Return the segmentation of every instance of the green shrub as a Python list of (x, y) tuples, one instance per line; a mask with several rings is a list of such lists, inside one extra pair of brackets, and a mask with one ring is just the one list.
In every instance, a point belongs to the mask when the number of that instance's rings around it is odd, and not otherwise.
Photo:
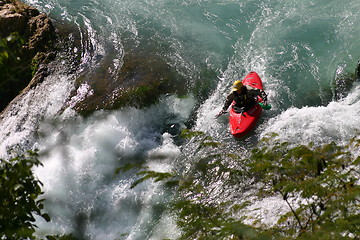
[(278, 142), (270, 147), (262, 147), (253, 150), (251, 158), (250, 171), (254, 173), (259, 181), (265, 185), (258, 195), (259, 200), (268, 195), (280, 194), (289, 207), (290, 211), (279, 218), (278, 225), (286, 236), (298, 239), (360, 239), (360, 224), (359, 205), (360, 201), (359, 170), (360, 157), (353, 156), (349, 149), (359, 149), (360, 141), (353, 139), (349, 144), (342, 146), (335, 143), (325, 144), (321, 146), (307, 145), (291, 146), (287, 143)]
[(42, 212), (44, 199), (39, 199), (39, 197), (42, 193), (41, 188), (42, 183), (33, 176), (32, 169), (33, 167), (41, 165), (39, 161), (37, 152), (30, 151), (25, 154), (21, 154), (9, 160), (1, 159), (0, 170), (0, 187), (1, 191), (0, 198), (2, 205), (0, 209), (0, 239), (35, 239), (34, 234), (36, 225), (34, 224), (35, 220), (34, 215), (38, 215), (42, 217), (47, 221), (51, 221), (49, 215)]
[[(224, 153), (221, 149), (225, 146), (202, 133), (185, 130), (181, 133), (183, 137), (190, 139), (194, 153), (186, 155), (186, 159), (191, 159), (191, 167), (187, 167), (186, 172), (182, 167), (171, 173), (158, 173), (151, 171), (141, 171), (137, 174), (141, 177), (132, 187), (146, 180), (151, 179), (163, 182), (174, 191), (174, 200), (169, 210), (176, 216), (178, 226), (181, 230), (181, 239), (232, 239), (340, 239), (360, 239), (360, 226), (359, 205), (360, 201), (359, 170), (360, 157), (354, 156), (350, 150), (360, 148), (360, 141), (354, 138), (346, 145), (340, 145), (333, 143), (316, 146), (314, 144), (294, 146), (283, 142), (270, 143), (266, 138), (246, 157), (235, 154)], [(246, 191), (252, 198), (252, 202), (266, 200), (267, 197), (279, 195), (288, 206), (289, 211), (278, 217), (279, 221), (273, 227), (267, 226), (252, 226), (244, 224), (248, 212), (247, 207), (250, 203), (243, 200), (233, 202), (233, 198), (240, 199)], [(254, 218), (254, 224), (264, 220)], [(255, 188), (262, 185), (261, 189)], [(251, 189), (257, 191), (247, 191)]]

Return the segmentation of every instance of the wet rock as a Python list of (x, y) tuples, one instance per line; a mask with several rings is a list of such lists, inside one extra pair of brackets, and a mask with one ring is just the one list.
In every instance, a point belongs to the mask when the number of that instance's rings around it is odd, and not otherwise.
[(357, 66), (355, 70), (355, 75), (357, 83), (358, 82), (360, 82), (360, 61), (358, 61)]
[(26, 25), (26, 20), (25, 16), (18, 13), (14, 13), (11, 9), (11, 5), (9, 4), (5, 4), (7, 5), (3, 5), (1, 10), (0, 11), (0, 33), (1, 37), (6, 37), (12, 33), (13, 32), (24, 32)]
[(335, 84), (334, 91), (335, 99), (338, 100), (342, 99), (347, 96), (353, 87), (355, 82), (360, 81), (360, 61), (359, 61), (356, 68), (354, 73), (350, 73), (342, 72), (335, 77)]
[(99, 68), (84, 76), (80, 77), (80, 84), (84, 82), (90, 86), (92, 93), (73, 107), (79, 113), (86, 116), (98, 110), (103, 109), (107, 110), (120, 108), (124, 106), (144, 107), (149, 106), (157, 101), (162, 94), (176, 93), (180, 94), (186, 92), (175, 84), (176, 81), (184, 81), (182, 78), (166, 61), (155, 54), (148, 51), (131, 50), (124, 56), (122, 65), (120, 70), (115, 76), (111, 76), (107, 71), (110, 63), (107, 60), (107, 56), (105, 56), (101, 63)]
[[(36, 9), (18, 0), (2, 0), (0, 3), (0, 38), (2, 38), (2, 50), (7, 53), (2, 59), (2, 73), (0, 76), (0, 95), (2, 99), (0, 103), (0, 111), (4, 109), (10, 101), (18, 95), (31, 81), (41, 64), (52, 59), (54, 55), (53, 48), (53, 43), (56, 38), (55, 30), (51, 21), (45, 14), (41, 13)], [(37, 74), (37, 80), (31, 83), (39, 83), (44, 76)]]

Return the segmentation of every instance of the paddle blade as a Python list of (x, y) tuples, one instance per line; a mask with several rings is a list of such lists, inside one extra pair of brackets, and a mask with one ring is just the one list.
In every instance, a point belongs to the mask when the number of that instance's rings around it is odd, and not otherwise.
[(259, 105), (265, 110), (270, 110), (271, 109), (271, 105), (269, 104), (264, 105), (263, 103), (259, 102)]

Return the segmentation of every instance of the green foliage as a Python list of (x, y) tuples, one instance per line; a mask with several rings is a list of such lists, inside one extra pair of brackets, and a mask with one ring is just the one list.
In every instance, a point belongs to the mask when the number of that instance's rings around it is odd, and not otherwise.
[(144, 180), (152, 179), (156, 182), (163, 181), (171, 177), (173, 177), (173, 175), (174, 174), (165, 172), (166, 173), (160, 172), (158, 172), (146, 170), (138, 173), (139, 176), (143, 176), (141, 178), (137, 180), (132, 184), (131, 188), (135, 188), (134, 187), (142, 182), (146, 181)]
[[(202, 132), (194, 132), (187, 130), (182, 130), (182, 137), (189, 139), (195, 152), (190, 157), (193, 162), (191, 167), (188, 171), (179, 173), (179, 184), (175, 195), (177, 196), (171, 211), (177, 214), (177, 224), (181, 228), (182, 232), (180, 239), (186, 240), (195, 239), (227, 239), (231, 240), (240, 239), (272, 239), (271, 232), (266, 230), (256, 229), (243, 223), (242, 217), (235, 217), (239, 210), (247, 206), (247, 202), (240, 204), (235, 204), (231, 197), (235, 191), (243, 192), (246, 187), (245, 185), (246, 173), (245, 169), (246, 165), (242, 158), (234, 154), (220, 152), (218, 148), (224, 146)], [(231, 164), (234, 162), (238, 164)]]
[(31, 62), (30, 68), (31, 70), (31, 76), (33, 77), (35, 75), (39, 68), (40, 64), (45, 62), (46, 56), (47, 55), (43, 52), (38, 52), (34, 57)]
[(22, 46), (23, 46), (25, 42), (23, 38), (17, 33), (12, 33), (11, 35), (5, 38), (0, 38), (0, 94), (1, 98), (0, 105), (0, 110), (4, 109), (9, 102), (26, 86), (28, 82), (31, 78), (30, 63), (27, 59), (29, 57), (24, 55)]
[(205, 136), (205, 134), (203, 132), (199, 131), (191, 131), (188, 129), (183, 129), (181, 132), (181, 137), (185, 139), (192, 139), (190, 138)]
[[(172, 212), (177, 214), (177, 224), (182, 231), (181, 240), (200, 239), (198, 240), (222, 239), (237, 240), (242, 239), (247, 240), (254, 239), (258, 240), (265, 239), (271, 239), (271, 233), (268, 231), (262, 231), (246, 225), (242, 222), (243, 218), (234, 218), (232, 213), (237, 212), (238, 208), (243, 208), (246, 204), (242, 206), (234, 205), (232, 201), (227, 200), (220, 194), (215, 193), (213, 189), (206, 187), (194, 178), (189, 178), (180, 182), (178, 190), (176, 194), (177, 198), (171, 208)], [(213, 198), (218, 198), (213, 202)]]
[(115, 175), (117, 175), (121, 173), (121, 172), (125, 172), (136, 168), (140, 169), (143, 168), (143, 162), (139, 163), (128, 163), (123, 166), (116, 169), (115, 171)]
[(78, 238), (77, 238), (70, 234), (70, 235), (54, 236), (46, 236), (46, 239), (49, 240), (78, 240)]
[(292, 236), (298, 239), (346, 239), (350, 236), (360, 238), (360, 218), (359, 214), (360, 188), (358, 181), (359, 174), (356, 160), (347, 149), (360, 147), (359, 141), (351, 141), (348, 145), (342, 146), (332, 143), (316, 147), (312, 144), (292, 147), (287, 143), (277, 143), (271, 147), (264, 147), (253, 150), (251, 158), (250, 171), (256, 174), (259, 181), (264, 182), (265, 186), (261, 193), (271, 195), (275, 193), (280, 194), (289, 207), (290, 212), (282, 216), (278, 223), (280, 228), (285, 222), (287, 226), (284, 230), (288, 236)]
[(184, 139), (190, 139), (194, 140), (198, 142), (198, 146), (195, 152), (196, 152), (202, 149), (209, 147), (213, 148), (220, 147), (222, 144), (218, 142), (213, 140), (214, 139), (209, 136), (205, 135), (203, 132), (199, 131), (191, 131), (188, 129), (183, 129), (181, 132), (180, 137), (182, 137)]
[(18, 33), (12, 33), (11, 35), (6, 38), (0, 38), (0, 71), (2, 72), (2, 76), (0, 79), (0, 89), (7, 82), (12, 78), (11, 73), (12, 73), (9, 69), (9, 64), (12, 65), (17, 63), (20, 61), (19, 57), (22, 45), (24, 44), (24, 38), (20, 37)]
[(51, 221), (48, 214), (42, 212), (44, 199), (37, 199), (42, 194), (41, 187), (41, 182), (35, 178), (32, 172), (32, 167), (42, 165), (39, 161), (37, 152), (30, 151), (25, 154), (21, 154), (9, 160), (5, 160), (1, 159), (0, 170), (0, 190), (1, 188), (0, 201), (2, 204), (0, 211), (0, 235), (1, 239), (35, 239), (33, 235), (35, 231), (35, 221), (34, 214), (41, 216), (47, 221)]
[(251, 227), (244, 225), (240, 220), (236, 220), (230, 217), (229, 213), (226, 213), (223, 208), (213, 204), (207, 204), (204, 202), (187, 199), (177, 201), (172, 208), (177, 212), (178, 219), (177, 224), (181, 229), (183, 234), (179, 239), (183, 240), (192, 239), (235, 239), (269, 239), (270, 236), (262, 236)]
[[(163, 173), (151, 171), (144, 167), (145, 170), (138, 173), (139, 179), (135, 181), (131, 187), (135, 187), (140, 183), (146, 180), (163, 181), (165, 185), (174, 191), (174, 199), (171, 203), (169, 211), (177, 215), (177, 224), (182, 231), (181, 240), (206, 239), (268, 239), (272, 237), (265, 231), (257, 230), (250, 226), (243, 224), (240, 219), (236, 219), (231, 216), (239, 207), (231, 201), (226, 200), (226, 196), (232, 191), (224, 187), (220, 186), (214, 183), (221, 181), (226, 182), (227, 186), (236, 186), (239, 182), (243, 180), (244, 175), (242, 170), (228, 165), (226, 159), (228, 158), (233, 159), (238, 157), (231, 154), (222, 155), (218, 153), (217, 147), (222, 145), (215, 141), (210, 137), (201, 132), (194, 132), (184, 129), (181, 134), (183, 138), (187, 139), (194, 144), (195, 148), (194, 155), (196, 161), (189, 171), (179, 170), (171, 173)], [(127, 170), (131, 169), (130, 164), (122, 168)], [(245, 203), (241, 207), (245, 207)]]
[[(0, 65), (4, 64), (8, 59), (16, 59), (21, 47), (24, 43), (24, 42), (23, 38), (20, 37), (18, 33), (14, 32), (9, 36), (5, 38), (1, 38), (0, 41)], [(14, 47), (14, 51), (13, 49)]]
[[(359, 214), (360, 190), (358, 178), (360, 174), (358, 168), (360, 158), (351, 155), (351, 149), (358, 149), (360, 145), (360, 140), (353, 138), (348, 145), (342, 146), (333, 143), (316, 146), (311, 143), (307, 146), (302, 145), (294, 146), (285, 142), (270, 142), (271, 138), (261, 140), (261, 145), (253, 150), (246, 158), (235, 154), (224, 153), (219, 149), (222, 145), (203, 133), (183, 130), (181, 136), (188, 140), (193, 153), (187, 152), (186, 159), (191, 159), (191, 167), (178, 169), (172, 173), (160, 173), (146, 170), (138, 172), (139, 178), (132, 187), (146, 180), (164, 181), (173, 183), (168, 185), (174, 192), (174, 200), (169, 210), (176, 215), (177, 224), (181, 231), (181, 240), (200, 239), (314, 239), (360, 239), (360, 218)], [(278, 223), (273, 227), (256, 227), (244, 224), (246, 218), (245, 211), (252, 201), (260, 201), (273, 195), (280, 195), (290, 210), (278, 218)], [(244, 193), (252, 196), (251, 201), (246, 201), (240, 197)], [(261, 183), (262, 189), (256, 189), (256, 183)], [(254, 218), (254, 225), (262, 220)], [(233, 201), (234, 197), (242, 200)]]

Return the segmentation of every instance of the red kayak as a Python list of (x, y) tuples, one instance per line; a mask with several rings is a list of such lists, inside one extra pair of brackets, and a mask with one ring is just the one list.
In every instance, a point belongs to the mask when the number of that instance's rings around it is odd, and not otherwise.
[[(252, 108), (245, 112), (240, 113), (236, 113), (233, 107), (231, 106), (229, 117), (230, 129), (231, 134), (236, 138), (242, 137), (252, 130), (255, 126), (262, 113), (262, 108), (257, 102)], [(262, 81), (259, 76), (256, 72), (250, 72), (242, 81), (243, 85), (249, 85), (255, 88), (263, 89)]]

